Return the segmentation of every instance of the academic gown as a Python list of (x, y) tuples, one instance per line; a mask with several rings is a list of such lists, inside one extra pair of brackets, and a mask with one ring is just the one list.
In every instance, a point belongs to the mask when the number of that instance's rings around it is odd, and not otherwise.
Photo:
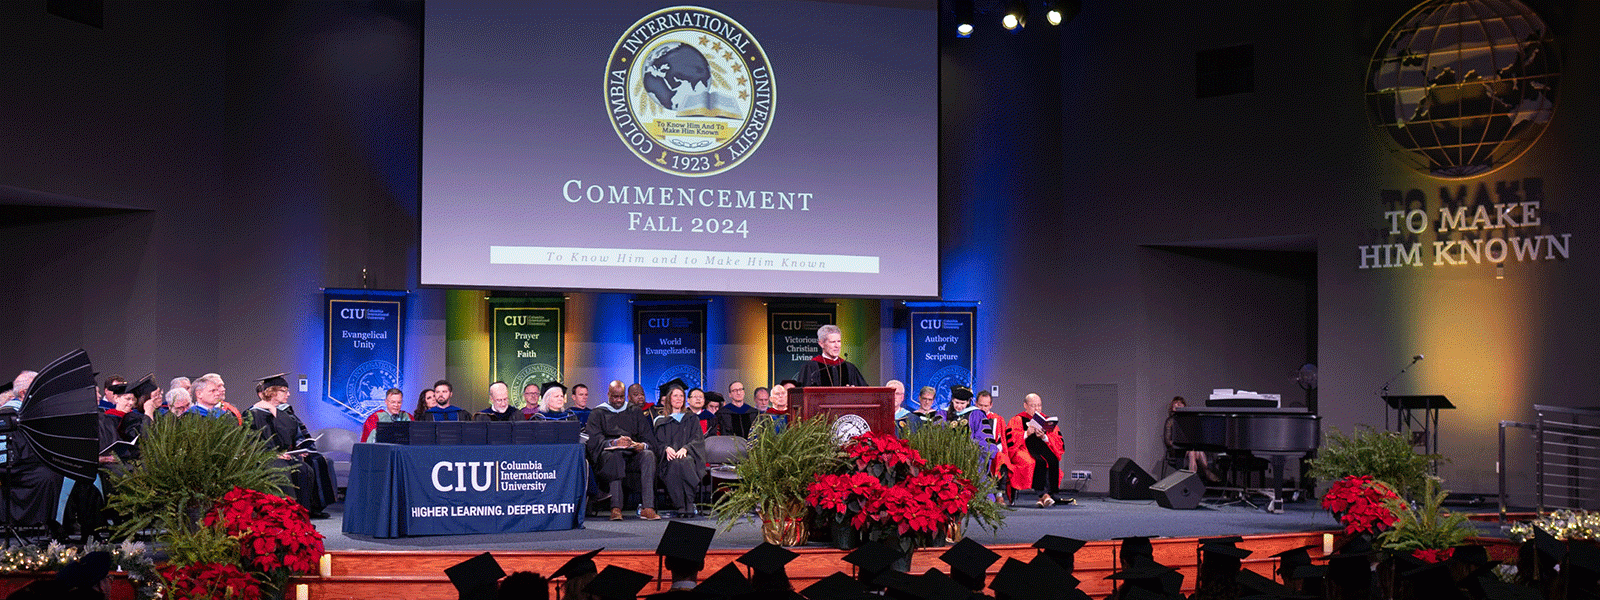
[(897, 432), (901, 438), (908, 437), (918, 431), (922, 426), (944, 422), (943, 416), (937, 411), (925, 413), (916, 411), (911, 411), (897, 419)]
[(829, 364), (819, 356), (810, 361), (803, 364), (794, 379), (800, 383), (800, 387), (817, 386), (867, 386), (866, 381), (856, 366), (848, 361), (840, 360), (833, 364)]
[(718, 432), (722, 435), (732, 435), (742, 437), (747, 437), (754, 421), (759, 412), (754, 406), (747, 404), (739, 405), (725, 404), (716, 415)]
[(529, 420), (540, 421), (574, 421), (579, 419), (575, 411), (565, 410), (558, 412), (553, 412), (544, 410), (540, 410), (533, 413), (529, 416)]
[[(694, 497), (705, 470), (704, 451), (704, 438), (698, 416), (690, 412), (677, 420), (669, 415), (656, 417), (653, 424), (655, 438), (661, 447), (658, 453), (658, 472), (662, 483), (674, 505), (681, 511), (694, 511)], [(688, 449), (688, 455), (681, 459), (667, 460), (665, 448)]]
[[(640, 476), (638, 489), (642, 491), (643, 507), (654, 508), (653, 483), (655, 479), (657, 444), (654, 439), (654, 429), (648, 417), (640, 411), (630, 408), (615, 413), (607, 406), (593, 410), (584, 429), (586, 454), (597, 480), (603, 490), (614, 482), (621, 484), (627, 477), (630, 467), (637, 469)], [(608, 450), (615, 440), (624, 436), (647, 445), (643, 450), (620, 449)], [(613, 487), (613, 506), (621, 507), (621, 498), (616, 497), (618, 491)]]
[[(308, 459), (313, 455), (321, 458), (317, 453), (292, 455), (288, 459), (274, 458), (274, 465), (290, 467), (289, 476), (295, 500), (313, 514), (320, 512), (332, 501), (331, 495), (323, 490), (317, 470)], [(269, 448), (281, 453), (295, 449), (301, 423), (292, 414), (280, 410), (276, 414), (264, 408), (252, 407), (246, 414), (247, 425), (266, 440)], [(326, 490), (333, 490), (330, 483)]]
[(380, 423), (395, 422), (408, 422), (413, 420), (411, 416), (408, 412), (403, 411), (397, 415), (389, 413), (386, 409), (380, 409), (368, 416), (363, 425), (361, 439), (363, 443), (369, 443), (373, 441), (375, 431)]
[(495, 411), (492, 406), (479, 411), (479, 414), (484, 414), (489, 415), (489, 421), (514, 421), (514, 417), (521, 417), (520, 411), (508, 406), (507, 410), (503, 412)]
[[(1034, 471), (1038, 461), (1027, 447), (1026, 421), (1033, 417), (1026, 412), (1021, 412), (1011, 418), (1006, 426), (1006, 454), (1012, 469), (1011, 486), (1014, 490), (1031, 489), (1035, 476)], [(1058, 461), (1064, 450), (1064, 443), (1058, 428), (1050, 428), (1044, 441), (1049, 450)], [(1041, 412), (1040, 418), (1046, 418)]]
[(468, 420), (463, 409), (454, 405), (446, 407), (440, 407), (436, 406), (428, 409), (427, 414), (428, 418), (419, 420), (437, 421), (442, 422)]
[(708, 410), (702, 410), (697, 415), (701, 423), (701, 428), (702, 432), (705, 437), (720, 435), (720, 423), (717, 418), (716, 413), (713, 413)]

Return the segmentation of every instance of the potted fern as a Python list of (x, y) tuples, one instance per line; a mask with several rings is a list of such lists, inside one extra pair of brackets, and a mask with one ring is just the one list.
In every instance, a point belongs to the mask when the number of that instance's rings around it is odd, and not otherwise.
[(771, 419), (759, 419), (749, 433), (750, 447), (734, 469), (741, 479), (729, 486), (713, 504), (712, 511), (720, 525), (727, 531), (753, 513), (760, 515), (763, 537), (767, 542), (783, 546), (801, 546), (807, 539), (807, 487), (822, 474), (833, 472), (841, 462), (841, 454), (832, 432), (832, 420), (824, 415), (792, 420), (781, 432), (776, 432)]

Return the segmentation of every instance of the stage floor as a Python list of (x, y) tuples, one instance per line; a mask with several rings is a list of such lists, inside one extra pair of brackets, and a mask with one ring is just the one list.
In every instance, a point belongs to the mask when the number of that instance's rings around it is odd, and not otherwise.
[[(1334, 518), (1312, 501), (1286, 503), (1280, 515), (1242, 505), (1206, 507), (1190, 510), (1172, 510), (1159, 507), (1154, 501), (1123, 501), (1097, 495), (1079, 495), (1077, 505), (1062, 503), (1044, 510), (1022, 501), (1007, 517), (1004, 527), (996, 533), (970, 527), (968, 536), (984, 544), (1030, 544), (1046, 533), (1087, 540), (1104, 540), (1128, 536), (1199, 537), (1285, 533), (1334, 530), (1340, 528)], [(667, 520), (647, 522), (630, 515), (624, 521), (586, 520), (584, 529), (545, 532), (419, 537), (384, 539), (342, 534), (343, 504), (328, 507), (332, 518), (314, 521), (329, 551), (376, 550), (497, 550), (574, 551), (604, 547), (613, 550), (654, 550)], [(741, 522), (728, 531), (718, 531), (712, 543), (712, 549), (752, 548), (761, 542), (759, 528), (751, 522)], [(716, 521), (708, 516), (686, 522), (716, 528)]]

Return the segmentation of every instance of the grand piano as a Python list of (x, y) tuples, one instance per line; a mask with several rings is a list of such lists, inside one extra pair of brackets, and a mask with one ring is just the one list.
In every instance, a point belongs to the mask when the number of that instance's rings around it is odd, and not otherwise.
[(1320, 446), (1320, 417), (1303, 408), (1253, 407), (1182, 407), (1174, 410), (1171, 416), (1173, 445), (1181, 449), (1228, 453), (1232, 455), (1260, 456), (1268, 458), (1273, 479), (1277, 481), (1276, 489), (1242, 489), (1243, 494), (1260, 493), (1270, 497), (1268, 511), (1282, 513), (1284, 469), (1288, 457), (1302, 457)]

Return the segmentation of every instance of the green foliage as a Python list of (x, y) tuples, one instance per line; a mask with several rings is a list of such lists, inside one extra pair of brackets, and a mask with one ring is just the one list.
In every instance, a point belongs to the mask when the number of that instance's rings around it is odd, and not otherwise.
[(1405, 497), (1415, 498), (1424, 491), (1425, 482), (1429, 475), (1431, 461), (1440, 460), (1440, 456), (1415, 453), (1406, 435), (1399, 432), (1377, 431), (1370, 426), (1358, 425), (1349, 437), (1330, 428), (1327, 442), (1318, 451), (1318, 457), (1309, 461), (1311, 467), (1308, 476), (1325, 481), (1335, 481), (1348, 476), (1370, 476), (1390, 484)]
[(840, 465), (843, 455), (833, 437), (833, 420), (823, 415), (804, 419), (793, 418), (781, 432), (774, 433), (774, 420), (758, 419), (749, 433), (750, 448), (734, 468), (741, 479), (731, 485), (711, 506), (720, 526), (728, 530), (754, 510), (778, 518), (793, 518), (805, 514), (807, 488), (819, 475), (832, 472)]
[(1425, 477), (1421, 508), (1409, 506), (1397, 499), (1388, 500), (1387, 505), (1399, 517), (1393, 528), (1379, 535), (1379, 540), (1383, 548), (1394, 551), (1405, 552), (1423, 549), (1443, 550), (1461, 545), (1469, 538), (1476, 535), (1477, 531), (1464, 514), (1442, 510), (1442, 503), (1449, 493), (1439, 487), (1440, 480), (1435, 477)]
[[(271, 465), (277, 455), (256, 432), (240, 426), (231, 418), (186, 418), (161, 416), (148, 426), (139, 441), (142, 458), (129, 464), (125, 471), (112, 476), (114, 492), (108, 497), (108, 507), (124, 518), (113, 530), (113, 539), (130, 539), (138, 532), (148, 529), (163, 531), (162, 540), (171, 547), (192, 548), (195, 553), (213, 551), (212, 542), (199, 522), (215, 501), (236, 486), (278, 495), (288, 488), (288, 467)], [(181, 564), (174, 555), (173, 564)]]
[(907, 443), (918, 452), (928, 466), (949, 465), (959, 468), (963, 475), (974, 483), (977, 490), (968, 506), (967, 515), (982, 528), (995, 532), (1004, 524), (1005, 513), (1013, 510), (992, 497), (997, 490), (997, 483), (991, 476), (982, 450), (971, 438), (966, 427), (926, 426), (906, 438)]

